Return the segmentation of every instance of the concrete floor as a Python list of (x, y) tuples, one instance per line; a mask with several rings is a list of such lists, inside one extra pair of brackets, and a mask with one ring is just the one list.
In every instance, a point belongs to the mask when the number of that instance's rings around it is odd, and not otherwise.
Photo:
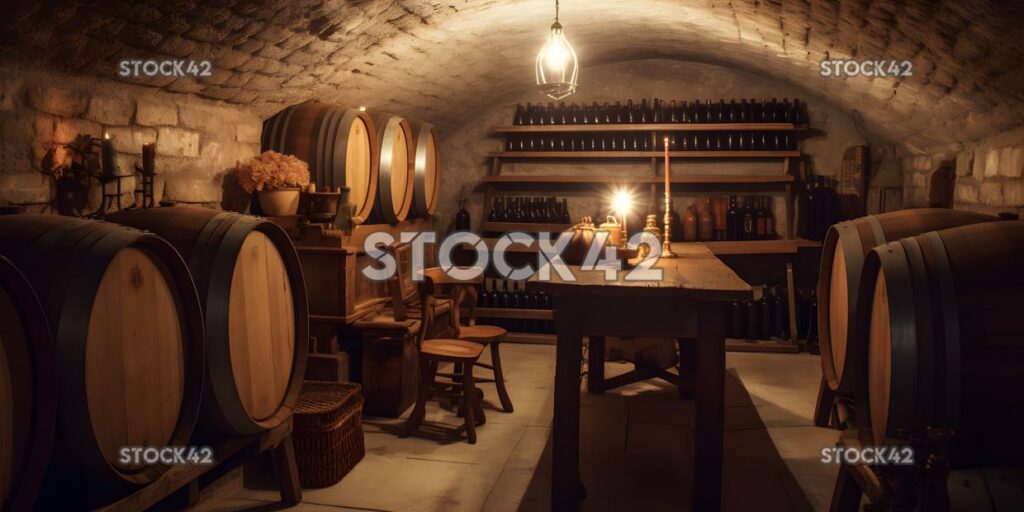
[[(301, 510), (448, 511), (549, 511), (550, 441), (553, 393), (554, 346), (508, 344), (502, 347), (503, 363), (516, 413), (506, 414), (489, 407), (486, 425), (478, 428), (478, 443), (472, 446), (446, 431), (427, 428), (420, 437), (401, 439), (393, 434), (402, 421), (365, 418), (367, 456), (342, 482), (329, 488), (305, 490)], [(839, 433), (813, 427), (811, 419), (820, 377), (819, 357), (810, 355), (729, 353), (727, 357), (724, 510), (798, 511), (827, 509), (837, 467), (818, 462), (821, 448), (834, 445)], [(662, 381), (649, 381), (614, 390), (601, 396), (582, 393), (581, 469), (589, 495), (582, 510), (677, 510), (689, 501), (692, 490), (693, 402), (680, 400), (674, 388)], [(278, 497), (274, 491), (237, 488), (224, 490), (198, 507), (204, 510), (266, 509)], [(426, 420), (458, 426), (460, 420), (432, 402)], [(608, 363), (607, 373), (610, 377), (630, 369), (626, 363)], [(482, 385), (487, 403), (497, 404), (493, 384)]]

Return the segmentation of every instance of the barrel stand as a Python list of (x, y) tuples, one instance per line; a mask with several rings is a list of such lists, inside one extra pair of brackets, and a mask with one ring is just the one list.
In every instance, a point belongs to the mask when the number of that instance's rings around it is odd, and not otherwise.
[(821, 381), (813, 418), (816, 427), (844, 430), (849, 426), (855, 424), (854, 416), (855, 410), (853, 398), (836, 392), (830, 388), (824, 376)]
[[(865, 463), (849, 464), (843, 462), (840, 467), (828, 512), (858, 512), (861, 508), (862, 497), (866, 497), (871, 506), (869, 510), (939, 512), (949, 512), (951, 508), (948, 483), (950, 468), (945, 452), (952, 437), (952, 431), (945, 429), (931, 429), (925, 427), (908, 434), (909, 440), (906, 444), (913, 448), (915, 460), (912, 466), (871, 466)], [(839, 448), (861, 448), (862, 444), (853, 436), (845, 436), (836, 443)]]
[(214, 447), (213, 465), (184, 465), (172, 467), (151, 484), (120, 500), (100, 509), (107, 511), (136, 511), (148, 509), (166, 499), (176, 500), (173, 508), (180, 509), (195, 506), (201, 489), (200, 478), (215, 469), (222, 469), (229, 465), (236, 467), (264, 452), (270, 452), (281, 499), (280, 503), (286, 507), (294, 506), (301, 502), (302, 498), (292, 437), (292, 421), (290, 417), (285, 423), (265, 433), (249, 436), (228, 438)]

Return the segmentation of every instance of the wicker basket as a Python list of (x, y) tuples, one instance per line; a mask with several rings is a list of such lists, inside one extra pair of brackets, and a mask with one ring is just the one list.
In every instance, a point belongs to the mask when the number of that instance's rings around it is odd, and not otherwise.
[(316, 488), (330, 486), (340, 481), (365, 455), (364, 439), (361, 423), (363, 401), (359, 384), (329, 382), (305, 381), (294, 412), (294, 441), (300, 480), (304, 487)]

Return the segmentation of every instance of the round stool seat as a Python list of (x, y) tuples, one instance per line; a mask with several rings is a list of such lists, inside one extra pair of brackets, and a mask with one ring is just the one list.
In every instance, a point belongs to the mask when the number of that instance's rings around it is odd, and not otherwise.
[(472, 326), (463, 326), (459, 328), (459, 339), (468, 340), (480, 343), (486, 343), (498, 340), (507, 334), (507, 330), (501, 327), (490, 325), (476, 325)]
[(423, 341), (420, 350), (421, 354), (438, 358), (457, 361), (475, 361), (481, 354), (484, 348), (483, 345), (469, 341), (453, 339), (433, 339)]

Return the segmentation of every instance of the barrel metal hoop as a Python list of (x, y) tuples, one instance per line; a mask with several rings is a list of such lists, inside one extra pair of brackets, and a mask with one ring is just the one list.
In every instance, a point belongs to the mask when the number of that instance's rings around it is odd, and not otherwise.
[(208, 284), (201, 292), (206, 298), (207, 356), (211, 367), (221, 369), (220, 375), (208, 375), (212, 393), (217, 403), (215, 407), (229, 427), (238, 433), (249, 434), (258, 432), (242, 405), (235, 382), (231, 360), (229, 322), (229, 306), (233, 271), (245, 239), (259, 221), (253, 218), (229, 213), (231, 222), (222, 221), (227, 227), (219, 241), (216, 252), (208, 257), (210, 273)]
[(396, 172), (393, 159), (397, 133), (400, 128), (400, 119), (396, 117), (390, 117), (381, 129), (381, 138), (379, 172), (377, 189), (378, 193), (374, 208), (378, 213), (378, 217), (385, 222), (395, 224), (397, 220), (395, 213), (396, 206), (393, 201), (392, 186), (392, 175)]
[[(0, 256), (0, 267), (6, 267), (7, 271), (0, 271), (0, 285), (16, 303), (17, 313), (26, 331), (27, 352), (31, 362), (31, 368), (11, 368), (12, 373), (30, 371), (33, 405), (27, 408), (31, 415), (28, 441), (19, 467), (12, 468), (15, 478), (11, 483), (11, 493), (7, 498), (6, 509), (11, 510), (30, 510), (33, 506), (45, 473), (46, 463), (50, 456), (56, 431), (57, 409), (56, 370), (51, 336), (45, 312), (29, 281), (9, 259)], [(15, 400), (26, 400), (27, 396), (14, 396)]]
[(961, 403), (961, 350), (958, 308), (950, 263), (944, 242), (938, 232), (933, 231), (922, 235), (929, 245), (929, 253), (937, 266), (934, 273), (938, 283), (938, 289), (943, 313), (942, 318), (945, 325), (944, 349), (946, 382), (945, 387), (946, 422), (949, 427), (955, 429), (959, 426)]
[(912, 289), (916, 311), (917, 342), (918, 358), (917, 365), (919, 377), (917, 388), (917, 396), (914, 403), (917, 410), (917, 419), (927, 425), (933, 425), (935, 396), (934, 383), (936, 367), (936, 347), (932, 324), (932, 312), (928, 269), (919, 244), (916, 238), (911, 237), (900, 240), (906, 253), (912, 282)]
[[(897, 242), (885, 244), (874, 249), (880, 256), (881, 266), (886, 278), (890, 312), (891, 367), (890, 376), (890, 396), (887, 425), (911, 425), (913, 421), (913, 407), (918, 379), (916, 365), (918, 358), (916, 315), (913, 293), (913, 284), (908, 271), (907, 257), (902, 245)], [(888, 431), (882, 433), (883, 438), (891, 438), (896, 432)]]
[(123, 480), (147, 482), (167, 467), (148, 467), (135, 471), (116, 467), (108, 461), (97, 443), (90, 412), (85, 377), (86, 344), (95, 294), (109, 266), (116, 254), (133, 243), (142, 234), (126, 228), (116, 230), (98, 229), (102, 224), (98, 223), (76, 246), (80, 257), (76, 271), (68, 280), (68, 287), (55, 334), (57, 358), (60, 375), (58, 382), (60, 410), (76, 420), (60, 422), (67, 448), (93, 478), (112, 486), (123, 485)]
[(864, 219), (868, 224), (871, 229), (875, 239), (875, 245), (877, 246), (887, 242), (884, 230), (881, 225), (877, 217), (872, 215), (864, 217)]

